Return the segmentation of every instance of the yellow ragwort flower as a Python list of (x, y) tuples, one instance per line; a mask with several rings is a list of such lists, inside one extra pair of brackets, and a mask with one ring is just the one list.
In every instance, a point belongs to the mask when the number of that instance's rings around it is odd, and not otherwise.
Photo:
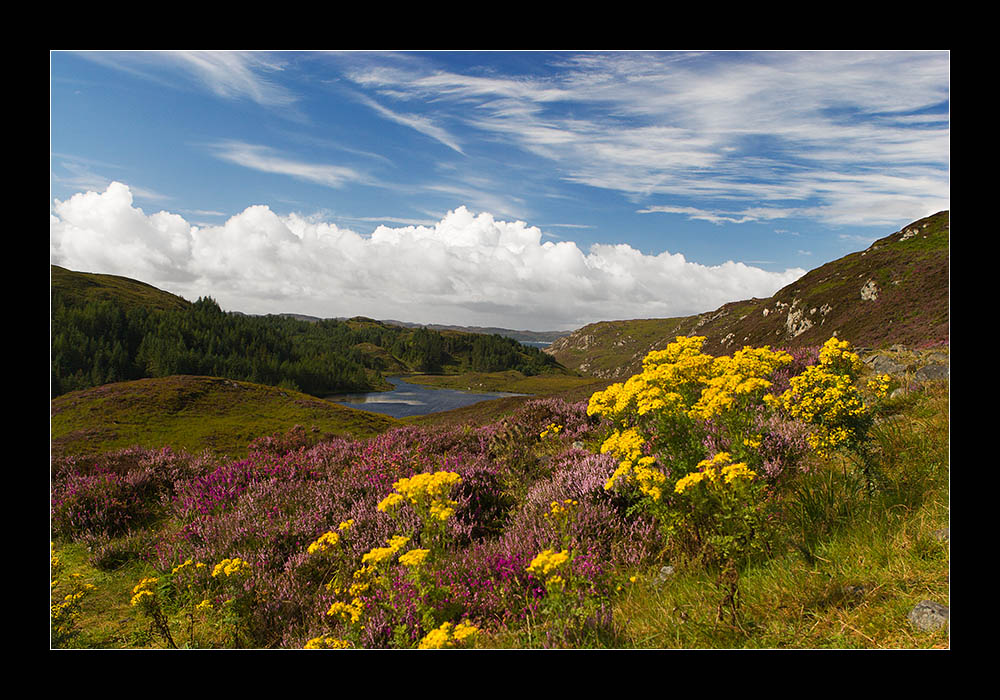
[(563, 430), (563, 426), (554, 423), (550, 423), (542, 432), (539, 437), (544, 439), (547, 435), (556, 435)]
[(340, 639), (327, 635), (308, 640), (303, 649), (346, 649), (352, 647), (349, 641)]
[(397, 480), (393, 485), (395, 492), (388, 495), (377, 506), (379, 511), (388, 512), (407, 500), (415, 508), (429, 512), (431, 517), (438, 520), (445, 520), (452, 515), (458, 503), (450, 498), (452, 488), (463, 480), (457, 472), (439, 471), (434, 473), (424, 473)]
[(705, 482), (714, 485), (732, 485), (737, 479), (751, 480), (756, 477), (756, 473), (748, 468), (744, 462), (732, 463), (730, 452), (720, 452), (711, 458), (701, 461), (697, 466), (699, 470), (691, 473), (678, 480), (675, 485), (675, 492), (679, 494), (684, 492), (691, 487), (700, 483)]
[(448, 622), (444, 622), (440, 627), (429, 632), (420, 642), (418, 646), (419, 649), (440, 649), (447, 646), (451, 638), (450, 634), (452, 623)]
[(378, 547), (374, 548), (362, 556), (362, 563), (368, 565), (376, 566), (391, 559), (409, 540), (409, 537), (398, 535), (389, 539), (386, 547)]
[(679, 479), (675, 484), (675, 493), (682, 494), (689, 488), (699, 483), (706, 478), (705, 472), (693, 472)]
[(539, 576), (547, 576), (558, 569), (569, 561), (569, 554), (568, 550), (564, 549), (559, 552), (550, 549), (546, 549), (536, 555), (526, 570), (529, 572)]
[(479, 631), (477, 627), (473, 625), (467, 620), (466, 620), (454, 627), (453, 634), (453, 639), (459, 643), (464, 643), (469, 639), (476, 635)]
[(422, 564), (430, 553), (430, 549), (413, 549), (400, 556), (398, 560), (402, 565), (410, 567), (416, 567)]
[(238, 558), (227, 558), (218, 563), (213, 569), (211, 576), (216, 577), (223, 573), (227, 577), (245, 573), (250, 566), (248, 562), (237, 557)]
[(339, 617), (344, 620), (353, 623), (357, 623), (360, 619), (364, 609), (363, 601), (355, 597), (350, 603), (339, 601), (334, 602), (327, 611), (327, 615), (333, 617)]
[(395, 508), (396, 506), (405, 501), (404, 495), (397, 493), (391, 493), (378, 503), (377, 508), (380, 512), (387, 512)]
[(307, 550), (309, 554), (323, 553), (336, 546), (339, 542), (340, 538), (339, 534), (332, 531), (328, 531), (322, 535), (314, 542), (310, 544)]

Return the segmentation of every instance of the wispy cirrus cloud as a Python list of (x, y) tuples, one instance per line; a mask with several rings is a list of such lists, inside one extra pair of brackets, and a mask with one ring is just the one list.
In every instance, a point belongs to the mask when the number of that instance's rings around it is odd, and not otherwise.
[[(433, 58), (380, 65), (376, 56), (344, 73), (362, 89), (373, 91), (400, 108), (432, 104), (435, 115), (548, 161), (562, 180), (621, 193), (634, 200), (651, 203), (645, 210), (686, 214), (659, 202), (683, 197), (701, 200), (693, 215), (732, 210), (741, 200), (758, 211), (745, 220), (797, 215), (807, 210), (857, 209), (856, 219), (879, 224), (867, 216), (879, 206), (894, 210), (904, 201), (940, 202), (948, 199), (949, 126), (941, 108), (949, 94), (949, 61), (947, 52), (818, 52), (690, 54), (625, 52), (609, 54), (553, 55), (552, 70), (523, 75), (442, 71), (433, 65)], [(875, 190), (869, 189), (882, 173), (891, 173), (895, 182), (882, 178)], [(744, 217), (708, 214), (738, 221)]]
[[(104, 190), (114, 181), (123, 177), (124, 167), (116, 164), (84, 158), (75, 155), (63, 153), (52, 153), (51, 157), (52, 167), (51, 175), (52, 181), (65, 187), (77, 190)], [(151, 189), (133, 185), (132, 189), (136, 195), (150, 201), (169, 201), (169, 196)], [(114, 172), (115, 176), (104, 175), (105, 170)]]
[(298, 101), (298, 97), (284, 86), (269, 79), (268, 74), (283, 71), (283, 63), (278, 55), (244, 52), (212, 51), (174, 51), (163, 54), (166, 58), (187, 69), (208, 89), (220, 97), (230, 99), (248, 99), (261, 105), (272, 107), (288, 107)]
[(708, 211), (694, 207), (661, 205), (662, 206), (653, 206), (638, 210), (637, 213), (647, 214), (652, 213), (682, 214), (693, 220), (702, 220), (717, 224), (734, 223), (738, 224), (786, 217), (791, 215), (796, 210), (770, 209), (757, 208), (745, 210), (741, 212), (735, 212), (727, 213)]
[(341, 188), (350, 183), (376, 184), (374, 179), (367, 174), (353, 168), (344, 166), (309, 162), (285, 156), (271, 147), (232, 140), (228, 140), (209, 145), (209, 150), (215, 157), (244, 167), (262, 172), (283, 175), (333, 188)]
[[(389, 121), (409, 128), (466, 157), (480, 155), (484, 144), (497, 143), (543, 160), (563, 182), (617, 192), (643, 206), (644, 213), (667, 213), (720, 222), (758, 221), (762, 214), (739, 214), (741, 210), (771, 211), (764, 219), (846, 209), (837, 216), (853, 223), (879, 225), (917, 203), (919, 213), (948, 200), (950, 136), (947, 114), (939, 108), (949, 100), (949, 53), (916, 50), (908, 52), (803, 51), (799, 52), (625, 52), (540, 55), (550, 70), (538, 70), (534, 55), (531, 73), (470, 67), (462, 72), (440, 68), (432, 54), (346, 53), (328, 57), (354, 87), (339, 87), (344, 95)], [(83, 55), (154, 80), (178, 79), (227, 100), (247, 100), (294, 116), (299, 97), (281, 79), (296, 54), (213, 51), (101, 52)], [(280, 172), (332, 186), (359, 177), (341, 166), (314, 166), (259, 149), (220, 150), (225, 158), (262, 171)]]
[(78, 54), (88, 59), (150, 81), (176, 88), (193, 83), (200, 88), (224, 99), (245, 99), (266, 107), (290, 108), (299, 100), (298, 95), (271, 77), (284, 69), (284, 60), (281, 53), (274, 54), (239, 51), (186, 51), (116, 51), (82, 52)]
[(397, 113), (383, 106), (374, 100), (361, 94), (357, 99), (383, 117), (398, 124), (411, 128), (445, 145), (456, 152), (465, 155), (457, 139), (446, 130), (438, 125), (431, 119), (422, 115)]

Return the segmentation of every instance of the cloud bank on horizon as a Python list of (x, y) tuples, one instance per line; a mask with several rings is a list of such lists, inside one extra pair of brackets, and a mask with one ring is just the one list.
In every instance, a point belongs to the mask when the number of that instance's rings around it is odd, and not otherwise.
[(378, 226), (369, 236), (293, 213), (282, 217), (263, 204), (251, 206), (217, 226), (199, 227), (166, 210), (150, 214), (135, 206), (130, 189), (115, 181), (103, 192), (86, 192), (55, 203), (50, 225), (51, 262), (82, 271), (128, 271), (136, 278), (189, 298), (212, 295), (228, 310), (274, 313), (291, 312), (329, 316), (332, 307), (341, 315), (539, 330), (571, 329), (599, 320), (687, 315), (710, 310), (735, 299), (769, 295), (806, 272), (793, 268), (777, 274), (732, 261), (710, 267), (688, 261), (680, 254), (646, 255), (627, 244), (594, 245), (585, 253), (572, 241), (542, 241), (542, 231), (521, 221), (507, 222), (460, 206), (432, 226)]
[(596, 320), (678, 316), (709, 311), (729, 301), (770, 295), (814, 267), (849, 253), (915, 219), (949, 207), (949, 52), (250, 52), (175, 52), (58, 52), (52, 54), (50, 261), (71, 269), (129, 276), (192, 299), (209, 294), (225, 308), (250, 313), (298, 313), (544, 330), (576, 328)]

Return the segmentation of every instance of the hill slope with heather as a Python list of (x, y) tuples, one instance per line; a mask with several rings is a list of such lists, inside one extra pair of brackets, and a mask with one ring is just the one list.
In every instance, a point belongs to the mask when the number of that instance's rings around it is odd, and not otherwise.
[(897, 344), (913, 347), (947, 344), (949, 340), (949, 211), (943, 211), (917, 221), (859, 251), (816, 268), (768, 298), (730, 302), (711, 312), (680, 318), (607, 321), (590, 324), (555, 342), (547, 349), (563, 366), (609, 380), (634, 374), (647, 352), (662, 348), (680, 334), (706, 336), (705, 351), (725, 355), (746, 345), (794, 348), (820, 345), (834, 333), (858, 347), (882, 348)]
[(138, 307), (154, 311), (182, 311), (191, 308), (191, 302), (181, 297), (159, 289), (141, 281), (115, 275), (80, 272), (70, 270), (54, 265), (50, 265), (50, 291), (53, 299), (64, 298), (77, 305), (83, 305), (89, 302), (111, 301), (127, 309)]
[(168, 448), (196, 453), (205, 450), (220, 455), (239, 456), (245, 454), (248, 444), (261, 437), (283, 432), (296, 425), (307, 427), (315, 440), (337, 437), (366, 438), (400, 425), (398, 420), (383, 415), (349, 408), (295, 391), (214, 377), (174, 376), (114, 383), (61, 395), (51, 401), (51, 452), (53, 456), (90, 455), (136, 446), (147, 448)]

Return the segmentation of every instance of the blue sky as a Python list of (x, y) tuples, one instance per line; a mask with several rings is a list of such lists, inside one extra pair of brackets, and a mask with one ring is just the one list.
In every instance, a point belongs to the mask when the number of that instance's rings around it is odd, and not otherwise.
[(131, 276), (190, 299), (211, 295), (226, 309), (254, 313), (298, 312), (326, 317), (362, 315), (411, 321), (543, 330), (576, 328), (597, 320), (688, 315), (712, 310), (729, 300), (768, 296), (814, 267), (859, 249), (917, 219), (949, 207), (949, 52), (249, 52), (55, 52), (51, 53), (50, 260), (71, 269)]

